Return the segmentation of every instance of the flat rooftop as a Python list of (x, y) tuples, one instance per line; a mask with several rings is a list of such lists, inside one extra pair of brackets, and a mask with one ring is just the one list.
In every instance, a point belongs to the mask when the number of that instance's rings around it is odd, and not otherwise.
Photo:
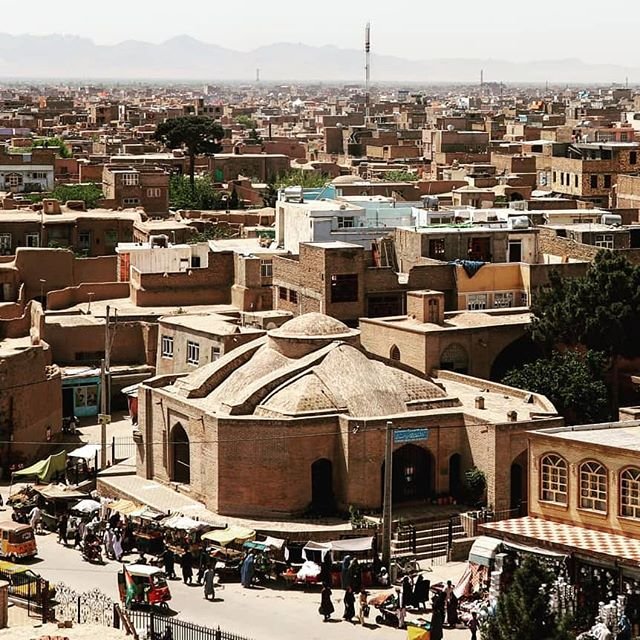
[(264, 331), (250, 327), (244, 327), (238, 324), (233, 323), (233, 318), (217, 314), (181, 314), (172, 316), (160, 317), (159, 322), (165, 325), (183, 328), (217, 336), (221, 336), (237, 334), (249, 334), (262, 335)]
[(567, 442), (580, 443), (590, 445), (597, 445), (637, 452), (640, 451), (640, 421), (623, 421), (590, 425), (586, 425), (557, 428), (543, 429), (538, 432), (542, 436), (549, 437)]
[(63, 208), (61, 214), (44, 214), (39, 211), (33, 211), (24, 209), (6, 210), (0, 210), (0, 223), (32, 222), (48, 224), (67, 223), (74, 223), (79, 219), (91, 220), (102, 219), (128, 219), (134, 222), (141, 220), (141, 213), (134, 209), (126, 209), (119, 211), (107, 209), (93, 209), (86, 211), (80, 211)]
[(0, 340), (0, 357), (8, 357), (10, 356), (26, 350), (32, 347), (31, 338), (27, 336), (28, 337), (14, 338), (7, 338)]
[(529, 325), (532, 315), (528, 308), (522, 308), (512, 308), (508, 310), (499, 310), (495, 313), (489, 313), (485, 311), (472, 311), (450, 312), (445, 314), (444, 324), (430, 323), (422, 323), (408, 316), (395, 316), (383, 318), (361, 318), (359, 322), (369, 324), (378, 324), (388, 327), (396, 327), (400, 329), (420, 333), (434, 333), (446, 331), (462, 330), (469, 328), (479, 328), (502, 327), (506, 325)]

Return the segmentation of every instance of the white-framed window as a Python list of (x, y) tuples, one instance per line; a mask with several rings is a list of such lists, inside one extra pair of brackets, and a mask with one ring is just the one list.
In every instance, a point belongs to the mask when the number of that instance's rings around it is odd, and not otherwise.
[(613, 234), (597, 234), (595, 240), (595, 246), (600, 248), (609, 249), (613, 249), (614, 247)]
[(0, 251), (6, 251), (11, 249), (12, 245), (12, 235), (9, 233), (0, 233)]
[(217, 344), (211, 346), (211, 362), (213, 362), (217, 360), (221, 357), (222, 352), (222, 348), (221, 345)]
[(139, 185), (139, 173), (124, 173), (123, 176), (123, 184), (126, 186), (135, 186)]
[(47, 178), (47, 173), (45, 172), (33, 172), (32, 174), (32, 178), (35, 179), (46, 180)]
[(28, 247), (36, 248), (40, 246), (40, 234), (36, 232), (32, 233), (34, 232), (25, 234), (25, 245)]
[(261, 277), (272, 277), (273, 273), (273, 265), (271, 260), (260, 260)]
[(513, 292), (501, 292), (494, 294), (494, 308), (509, 308), (513, 306)]
[(487, 294), (468, 294), (467, 297), (467, 310), (483, 310), (487, 308)]
[(123, 205), (128, 206), (136, 206), (140, 204), (140, 198), (130, 197), (128, 198), (123, 198), (122, 203), (123, 201)]
[(23, 179), (22, 175), (14, 173), (10, 173), (5, 178), (5, 186), (8, 188), (15, 188), (21, 186), (23, 183)]
[(607, 473), (605, 468), (599, 463), (595, 461), (588, 461), (580, 465), (579, 478), (580, 478), (579, 491), (579, 505), (581, 509), (585, 509), (602, 512), (607, 512)]
[(159, 198), (161, 195), (161, 189), (159, 188), (147, 188), (146, 195), (147, 193), (147, 197), (152, 198)]
[(626, 468), (620, 475), (620, 516), (640, 519), (640, 468)]
[(199, 358), (200, 346), (198, 342), (187, 341), (187, 350), (186, 361), (188, 364), (197, 365), (199, 364)]
[(349, 228), (353, 228), (355, 225), (355, 221), (353, 216), (344, 217), (340, 215), (337, 219), (338, 223), (338, 229)]
[(173, 337), (169, 336), (162, 336), (161, 341), (161, 354), (163, 358), (169, 358), (169, 359), (173, 358), (174, 350), (174, 342)]
[(523, 290), (520, 294), (520, 306), (521, 306), (525, 307), (529, 305), (529, 297), (527, 292)]
[(567, 505), (568, 470), (566, 461), (561, 456), (554, 454), (548, 454), (542, 458), (540, 466), (540, 500), (563, 505)]

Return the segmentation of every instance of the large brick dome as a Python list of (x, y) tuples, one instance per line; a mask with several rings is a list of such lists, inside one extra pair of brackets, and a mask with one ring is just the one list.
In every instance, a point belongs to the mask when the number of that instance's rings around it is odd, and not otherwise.
[(294, 318), (285, 323), (280, 327), (269, 332), (270, 337), (290, 339), (308, 339), (333, 337), (338, 338), (359, 335), (358, 331), (350, 328), (339, 320), (321, 313), (311, 312)]

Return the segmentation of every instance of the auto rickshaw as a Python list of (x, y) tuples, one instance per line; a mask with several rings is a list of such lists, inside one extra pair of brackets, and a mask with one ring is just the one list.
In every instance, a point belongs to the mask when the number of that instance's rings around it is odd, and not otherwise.
[[(126, 606), (139, 605), (158, 606), (168, 609), (168, 601), (172, 598), (166, 581), (166, 577), (163, 571), (156, 567), (142, 564), (133, 564), (124, 567), (117, 575), (119, 595), (121, 600)], [(133, 594), (128, 597), (127, 593), (129, 584), (134, 587)]]
[(0, 557), (8, 558), (13, 562), (18, 559), (33, 557), (37, 555), (37, 547), (33, 530), (31, 526), (10, 521), (0, 522)]

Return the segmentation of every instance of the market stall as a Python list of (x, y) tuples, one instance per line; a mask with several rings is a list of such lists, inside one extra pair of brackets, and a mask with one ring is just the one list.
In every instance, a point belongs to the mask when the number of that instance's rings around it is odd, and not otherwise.
[(46, 484), (55, 479), (63, 479), (66, 465), (67, 455), (65, 451), (52, 455), (29, 466), (12, 473), (11, 483), (22, 480), (34, 480), (37, 482)]

